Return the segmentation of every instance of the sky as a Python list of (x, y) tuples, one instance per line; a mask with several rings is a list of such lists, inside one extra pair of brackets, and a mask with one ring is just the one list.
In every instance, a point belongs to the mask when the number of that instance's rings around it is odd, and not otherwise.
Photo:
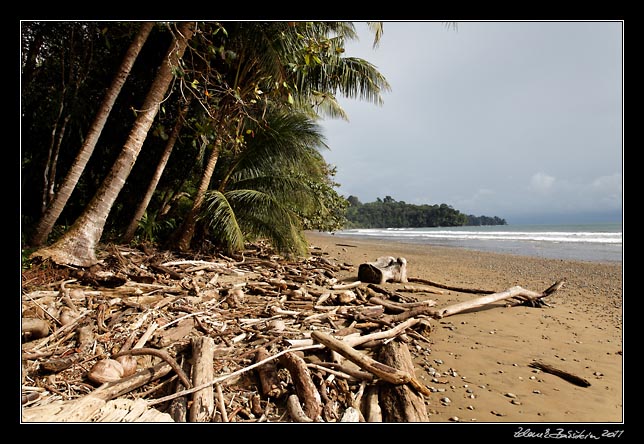
[(384, 31), (379, 46), (373, 49), (373, 36), (364, 22), (355, 23), (360, 40), (347, 42), (345, 55), (361, 58), (373, 64), (389, 83), (392, 91), (382, 93), (384, 105), (338, 97), (350, 120), (324, 119), (321, 124), (328, 148), (323, 154), (327, 162), (337, 168), (338, 192), (345, 197), (356, 196), (364, 203), (388, 196), (410, 204), (447, 204), (466, 214), (504, 217), (509, 224), (546, 223), (621, 222), (623, 211), (623, 21), (480, 22), (470, 21), (451, 23), (431, 22), (384, 22)]

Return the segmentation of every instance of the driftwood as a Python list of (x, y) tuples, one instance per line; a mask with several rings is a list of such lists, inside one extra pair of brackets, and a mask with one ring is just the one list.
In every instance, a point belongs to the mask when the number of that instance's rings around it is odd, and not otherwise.
[[(46, 337), (34, 338), (44, 332), (42, 325), (22, 337), (22, 387), (23, 419), (31, 421), (176, 421), (278, 422), (357, 421), (382, 422), (384, 404), (392, 405), (402, 400), (380, 401), (377, 390), (383, 385), (417, 398), (431, 394), (414, 376), (414, 369), (386, 356), (385, 350), (394, 346), (404, 348), (413, 341), (424, 341), (431, 330), (430, 318), (441, 318), (467, 309), (461, 303), (438, 310), (432, 301), (416, 302), (416, 298), (398, 292), (431, 292), (429, 280), (425, 289), (384, 285), (386, 281), (406, 282), (406, 260), (387, 257), (381, 264), (392, 272), (393, 280), (380, 275), (373, 283), (359, 278), (339, 280), (335, 274), (338, 270), (355, 270), (352, 266), (335, 264), (331, 259), (314, 255), (294, 261), (278, 256), (259, 244), (234, 260), (221, 255), (199, 260), (173, 260), (171, 252), (153, 256), (124, 246), (110, 248), (111, 257), (103, 258), (99, 269), (70, 280), (70, 272), (63, 268), (51, 283), (28, 285), (38, 277), (39, 268), (23, 275), (23, 318), (45, 319), (50, 327)], [(94, 388), (85, 377), (94, 362), (126, 354), (138, 355), (138, 373)], [(556, 290), (557, 284), (542, 294), (514, 288), (493, 297), (505, 297), (541, 306), (543, 296)], [(330, 349), (329, 362), (320, 362), (320, 350)], [(490, 301), (477, 299), (466, 303), (469, 308)], [(412, 414), (400, 407), (400, 414), (412, 421)], [(164, 360), (156, 365), (147, 354)], [(254, 370), (258, 378), (241, 377)], [(107, 282), (109, 287), (88, 287)], [(62, 317), (69, 310), (68, 323)], [(409, 345), (408, 354), (417, 351)]]
[(394, 384), (408, 384), (421, 393), (427, 396), (431, 394), (427, 388), (415, 378), (413, 374), (383, 364), (363, 354), (342, 342), (329, 335), (314, 330), (311, 334), (312, 338), (358, 365), (363, 369), (372, 373), (387, 382)]
[[(214, 379), (213, 359), (214, 349), (214, 342), (212, 338), (208, 337), (201, 337), (193, 340), (192, 345), (194, 362), (192, 375), (194, 384), (196, 386)], [(212, 386), (208, 386), (194, 393), (193, 398), (193, 402), (190, 408), (189, 417), (191, 422), (210, 422), (213, 416), (215, 407), (214, 402), (213, 390)]]
[[(277, 367), (272, 360), (257, 368), (257, 374), (260, 381), (261, 389), (263, 395), (272, 398), (277, 398), (282, 395), (282, 392), (279, 379), (277, 373)], [(255, 362), (261, 362), (270, 356), (264, 347), (260, 347), (257, 351), (255, 357)]]
[(547, 364), (542, 363), (537, 361), (530, 364), (530, 367), (558, 376), (567, 381), (578, 386), (583, 387), (588, 387), (592, 384), (589, 381), (585, 379), (565, 371), (556, 368)]
[(317, 421), (322, 409), (320, 395), (312, 379), (309, 371), (304, 360), (296, 354), (290, 352), (283, 355), (280, 359), (280, 363), (288, 369), (294, 384), (298, 398), (300, 399), (303, 405), (303, 411), (305, 415), (313, 421)]
[[(429, 419), (427, 413), (423, 397), (418, 394), (407, 385), (395, 385), (388, 383), (383, 383), (380, 389), (379, 399), (382, 412), (382, 418), (384, 422), (425, 422)], [(390, 366), (412, 374), (414, 373), (414, 364), (410, 353), (406, 345), (397, 341), (390, 341), (386, 345), (382, 346), (378, 355), (379, 361)]]
[(368, 283), (383, 284), (387, 282), (399, 282), (404, 283), (408, 282), (407, 277), (407, 263), (406, 259), (401, 257), (397, 258), (390, 256), (384, 256), (378, 258), (375, 262), (371, 262), (360, 264), (358, 271), (358, 280)]
[(495, 302), (506, 299), (517, 298), (525, 302), (528, 302), (534, 305), (542, 298), (548, 296), (558, 290), (564, 284), (565, 280), (559, 280), (543, 292), (539, 293), (525, 289), (519, 286), (516, 286), (502, 292), (490, 294), (476, 299), (455, 304), (433, 312), (433, 316), (440, 319), (449, 316), (471, 309), (476, 308)]

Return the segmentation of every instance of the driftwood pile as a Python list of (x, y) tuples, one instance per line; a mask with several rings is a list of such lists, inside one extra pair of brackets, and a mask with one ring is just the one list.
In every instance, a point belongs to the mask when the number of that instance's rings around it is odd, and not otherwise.
[[(562, 280), (540, 294), (516, 286), (499, 294), (487, 290), (455, 289), (482, 295), (467, 302), (437, 309), (429, 296), (449, 287), (423, 279), (406, 277), (405, 258), (381, 258), (359, 267), (361, 280), (337, 278), (342, 274), (355, 276), (353, 264), (335, 264), (314, 247), (306, 260), (286, 260), (261, 244), (255, 244), (238, 260), (219, 254), (198, 259), (113, 245), (101, 253), (101, 265), (95, 269), (50, 268), (51, 275), (39, 278), (35, 271), (23, 273), (22, 316), (22, 421), (27, 422), (359, 422), (400, 422), (427, 421), (426, 402), (432, 393), (416, 378), (410, 350), (427, 344), (433, 320), (503, 299), (543, 306), (543, 298), (560, 288)], [(382, 284), (395, 281), (395, 288)]]

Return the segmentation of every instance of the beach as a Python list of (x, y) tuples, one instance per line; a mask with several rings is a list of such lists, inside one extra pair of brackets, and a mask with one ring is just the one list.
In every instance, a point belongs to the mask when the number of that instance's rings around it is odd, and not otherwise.
[[(306, 236), (312, 248), (329, 259), (350, 266), (340, 276), (346, 283), (357, 280), (358, 266), (382, 256), (404, 257), (407, 261), (407, 276), (455, 287), (500, 292), (515, 286), (540, 293), (559, 280), (565, 279), (564, 286), (545, 299), (549, 306), (537, 308), (514, 304), (508, 299), (437, 320), (432, 318), (428, 342), (415, 341), (411, 350), (414, 358), (417, 378), (430, 388), (434, 396), (426, 400), (429, 418), (431, 422), (526, 423), (619, 423), (624, 421), (623, 398), (623, 263), (551, 259), (476, 251), (467, 249), (376, 240), (349, 239), (318, 232), (307, 232)], [(479, 297), (475, 294), (435, 288), (437, 293), (413, 293), (412, 297), (434, 300), (438, 308)], [(533, 368), (535, 361), (586, 380), (591, 384), (585, 387), (574, 384), (559, 375)], [(383, 285), (392, 290), (400, 290), (403, 284), (390, 282)]]

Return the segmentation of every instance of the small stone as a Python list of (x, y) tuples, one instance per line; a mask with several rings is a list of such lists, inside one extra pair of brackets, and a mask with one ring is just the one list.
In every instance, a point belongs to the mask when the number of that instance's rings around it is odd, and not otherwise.
[(511, 400), (511, 403), (515, 405), (521, 405), (521, 402), (519, 400), (515, 399)]
[(468, 406), (467, 407), (468, 410), (473, 410), (475, 409), (474, 406), (470, 405)]
[(509, 392), (504, 395), (507, 397), (511, 398), (515, 398), (518, 397), (514, 394)]
[(449, 418), (449, 421), (456, 422), (460, 421), (460, 418), (456, 416), (454, 416)]
[(440, 401), (446, 404), (450, 403), (451, 402), (450, 398), (446, 397), (442, 397)]
[(541, 394), (540, 390), (533, 390), (532, 394), (533, 393), (534, 394)]

